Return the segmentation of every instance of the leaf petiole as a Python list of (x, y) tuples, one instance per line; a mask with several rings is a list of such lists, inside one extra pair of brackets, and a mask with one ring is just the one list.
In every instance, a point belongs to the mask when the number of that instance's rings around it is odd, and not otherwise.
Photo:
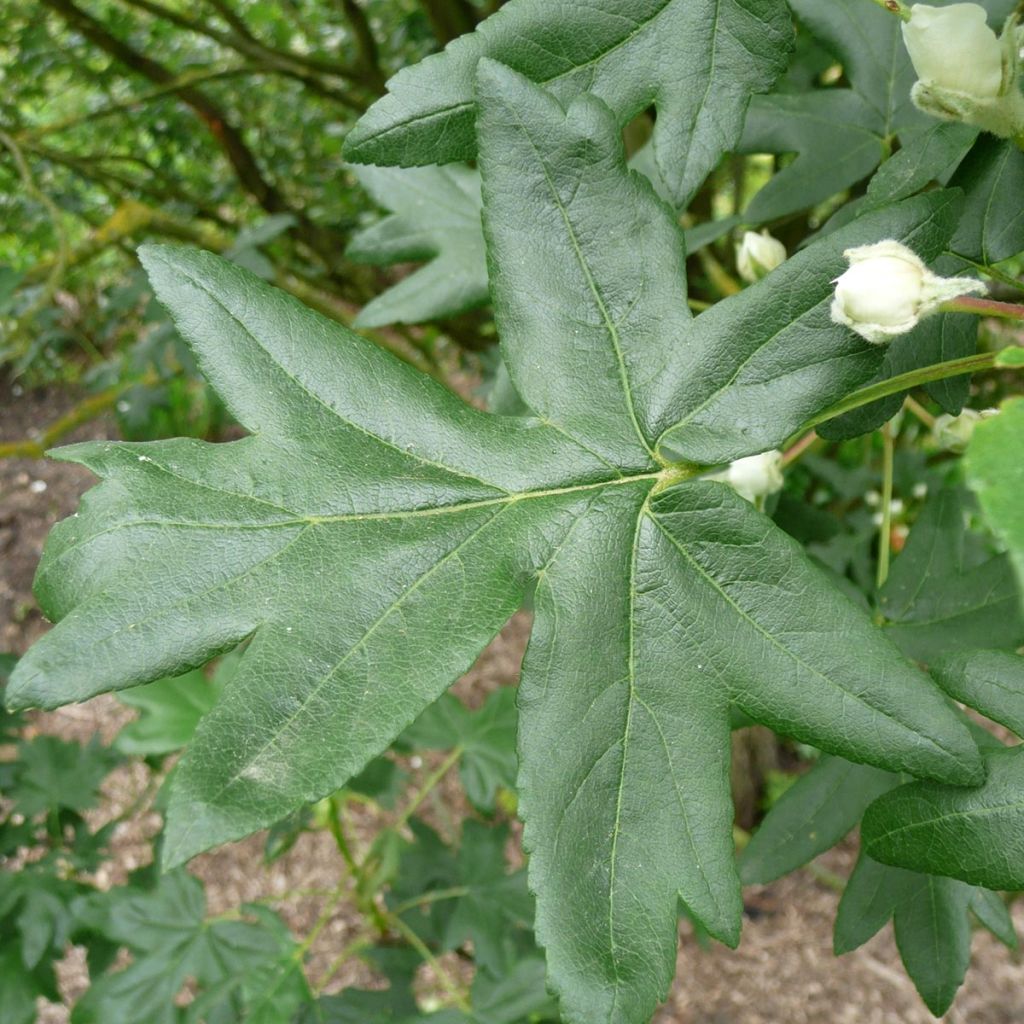
[(983, 353), (932, 365), (895, 376), (857, 390), (810, 419), (793, 436), (793, 441), (822, 423), (883, 398), (936, 381), (990, 369), (997, 365), (997, 353)]

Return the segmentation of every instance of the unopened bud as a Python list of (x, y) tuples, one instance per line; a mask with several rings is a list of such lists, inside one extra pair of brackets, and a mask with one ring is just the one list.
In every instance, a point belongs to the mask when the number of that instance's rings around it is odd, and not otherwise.
[(761, 454), (734, 461), (720, 477), (734, 489), (740, 496), (753, 503), (782, 489), (784, 482), (782, 467), (782, 453), (776, 449)]
[(912, 91), (913, 102), (923, 111), (939, 118), (966, 122), (1005, 138), (1014, 137), (1024, 129), (1024, 98), (1018, 85), (1020, 62), (1020, 43), (1017, 19), (1013, 16), (1006, 22), (1001, 39), (987, 24), (987, 11), (979, 4), (960, 3), (942, 7), (917, 4), (911, 8), (911, 18), (902, 28), (905, 45), (919, 79)]
[(933, 274), (912, 250), (895, 240), (887, 240), (878, 243), (846, 250), (844, 254), (851, 266), (837, 280), (831, 315), (833, 322), (849, 327), (871, 344), (884, 344), (911, 330), (925, 317), (937, 311), (942, 303), (970, 292), (985, 292), (985, 284), (971, 278), (943, 278)]
[(787, 254), (786, 247), (766, 230), (759, 234), (749, 231), (744, 234), (742, 241), (737, 247), (737, 270), (742, 280), (752, 284), (760, 280), (786, 260)]
[(958, 454), (966, 451), (978, 423), (987, 418), (998, 415), (999, 409), (990, 409), (979, 411), (965, 408), (958, 416), (944, 414), (937, 417), (933, 429), (933, 437), (938, 447)]

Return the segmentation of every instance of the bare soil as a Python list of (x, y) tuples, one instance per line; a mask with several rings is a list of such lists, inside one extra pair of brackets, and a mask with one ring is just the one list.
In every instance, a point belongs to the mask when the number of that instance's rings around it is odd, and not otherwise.
[[(746, 890), (747, 917), (741, 949), (703, 948), (684, 928), (681, 939), (677, 978), (667, 1005), (655, 1017), (656, 1024), (924, 1024), (932, 1020), (902, 969), (890, 926), (863, 948), (837, 960), (831, 953), (831, 929), (840, 894), (820, 879), (850, 873), (857, 853), (853, 838), (821, 859), (819, 871), (805, 870), (769, 886)], [(89, 472), (68, 464), (31, 460), (0, 461), (0, 651), (23, 652), (47, 627), (31, 595), (31, 580), (47, 533), (54, 522), (70, 513), (92, 480)], [(325, 832), (305, 834), (289, 853), (269, 867), (264, 866), (262, 834), (195, 859), (191, 869), (206, 883), (211, 913), (254, 900), (271, 901), (300, 937), (309, 931), (342, 873), (333, 842)], [(971, 972), (946, 1020), (958, 1024), (1021, 1024), (1024, 1020), (1024, 964), (985, 932), (975, 934)], [(460, 697), (475, 706), (495, 687), (516, 684), (529, 621), (520, 613), (483, 654), (475, 668), (455, 686)], [(65, 391), (14, 392), (10, 383), (0, 379), (0, 440), (18, 440), (57, 418), (73, 401)], [(131, 714), (112, 698), (98, 698), (90, 703), (32, 717), (31, 729), (83, 740), (97, 732), (109, 740)], [(99, 874), (100, 884), (113, 884), (152, 855), (148, 841), (160, 824), (150, 811), (128, 816), (115, 833), (113, 862)], [(350, 901), (341, 901), (311, 951), (309, 975), (316, 980), (327, 971), (339, 951), (356, 935), (361, 922)], [(153, 781), (144, 765), (130, 762), (108, 777), (96, 824), (111, 820), (133, 806)], [(68, 1008), (88, 982), (82, 957), (72, 950), (61, 969), (66, 1006), (45, 1006), (39, 1019), (46, 1024), (67, 1022)], [(453, 779), (439, 790), (451, 814), (427, 806), (424, 813), (443, 829), (445, 817), (462, 813), (461, 796)], [(328, 992), (353, 983), (373, 984), (372, 975), (357, 961), (349, 961), (332, 977)], [(351, 823), (358, 844), (367, 844), (380, 820), (361, 810)], [(113, 425), (101, 420), (81, 428), (70, 440), (107, 436)], [(427, 758), (415, 774), (421, 777), (437, 762)], [(1024, 929), (1024, 906), (1016, 910), (1018, 928)]]

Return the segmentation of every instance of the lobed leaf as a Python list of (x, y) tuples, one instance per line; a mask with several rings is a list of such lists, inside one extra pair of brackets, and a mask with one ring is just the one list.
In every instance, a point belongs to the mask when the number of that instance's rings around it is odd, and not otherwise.
[(783, 0), (638, 0), (625, 8), (618, 0), (594, 0), (571, 8), (544, 0), (511, 0), (470, 34), (453, 41), (444, 51), (398, 73), (388, 84), (388, 94), (372, 106), (348, 136), (345, 147), (346, 158), (358, 163), (410, 166), (472, 159), (476, 155), (474, 74), (480, 58), (491, 57), (544, 86), (563, 103), (586, 91), (608, 103), (620, 125), (653, 103), (658, 113), (652, 145), (660, 175), (677, 206), (682, 208), (740, 134), (750, 93), (767, 90), (783, 70), (794, 39), (790, 19)]

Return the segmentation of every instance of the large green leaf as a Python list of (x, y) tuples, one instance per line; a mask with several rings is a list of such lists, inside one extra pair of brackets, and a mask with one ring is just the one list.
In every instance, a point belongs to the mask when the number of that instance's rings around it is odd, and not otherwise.
[(969, 486), (977, 495), (988, 522), (1007, 547), (1019, 581), (1024, 587), (1024, 511), (1019, 498), (1024, 491), (1024, 461), (1020, 459), (1021, 445), (1024, 441), (1024, 399), (1016, 398), (1004, 403), (1000, 415), (979, 423), (966, 456), (967, 478)]
[(388, 93), (363, 116), (346, 140), (345, 156), (358, 163), (410, 166), (472, 159), (476, 155), (474, 80), (476, 65), (483, 56), (496, 59), (544, 86), (564, 102), (586, 90), (606, 101), (621, 125), (652, 103), (658, 108), (653, 143), (658, 172), (677, 206), (683, 207), (721, 157), (738, 139), (750, 93), (767, 90), (785, 68), (794, 35), (784, 0), (635, 0), (627, 6), (619, 0), (595, 0), (569, 8), (542, 0), (512, 0), (471, 34), (454, 41), (445, 51), (399, 73), (388, 84)]
[(480, 223), (480, 186), (478, 172), (456, 165), (449, 167), (400, 169), (370, 166), (352, 168), (362, 185), (379, 205), (393, 211), (391, 215), (354, 235), (346, 251), (347, 257), (357, 262), (379, 265), (428, 260), (427, 265), (406, 277), (366, 305), (355, 320), (355, 327), (374, 327), (394, 323), (417, 323), (456, 315), (487, 302), (488, 288), (484, 246)]
[(989, 778), (978, 788), (964, 789), (931, 783), (910, 783), (883, 796), (867, 810), (861, 829), (866, 851), (881, 862), (949, 876), (993, 889), (1024, 890), (1024, 748), (1016, 748), (985, 752)]
[(856, 761), (954, 783), (979, 782), (982, 765), (973, 741), (935, 688), (773, 523), (723, 484), (655, 454), (662, 434), (689, 457), (711, 463), (764, 450), (877, 370), (882, 354), (827, 319), (843, 248), (893, 234), (934, 256), (954, 230), (955, 196), (931, 193), (838, 232), (776, 270), (781, 290), (756, 286), (693, 321), (686, 310), (681, 237), (672, 214), (641, 177), (627, 173), (616, 115), (592, 96), (577, 98), (566, 112), (551, 95), (493, 62), (483, 62), (480, 83), (480, 155), (494, 302), (510, 377), (537, 419), (480, 413), (393, 357), (212, 256), (161, 246), (143, 251), (153, 282), (208, 376), (252, 437), (230, 443), (89, 444), (63, 451), (106, 479), (51, 539), (38, 580), (39, 600), (58, 624), (18, 665), (10, 687), (13, 701), (51, 705), (181, 672), (251, 636), (237, 673), (175, 772), (165, 853), (168, 864), (261, 826), (337, 788), (384, 748), (464, 669), (535, 585), (535, 624), (520, 691), (521, 789), (541, 937), (567, 1022), (641, 1023), (666, 991), (674, 966), (678, 898), (714, 934), (735, 943), (742, 913), (733, 858), (728, 773), (730, 705), (786, 733)]

